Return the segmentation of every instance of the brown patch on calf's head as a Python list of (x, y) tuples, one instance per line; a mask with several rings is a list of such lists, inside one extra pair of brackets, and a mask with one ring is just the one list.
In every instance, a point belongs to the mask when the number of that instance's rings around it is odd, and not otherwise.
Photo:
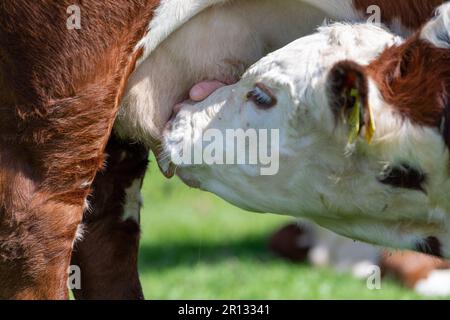
[(420, 38), (418, 34), (399, 46), (394, 46), (385, 50), (380, 57), (368, 66), (367, 71), (369, 75), (375, 82), (384, 100), (405, 118), (416, 124), (443, 129), (445, 142), (450, 146), (450, 137), (448, 128), (450, 119), (448, 113), (450, 86), (450, 50), (438, 48)]
[(381, 18), (381, 22), (391, 26), (398, 21), (405, 27), (414, 31), (418, 29), (433, 16), (433, 13), (438, 6), (447, 1), (445, 0), (366, 0), (353, 0), (354, 7), (359, 11), (361, 15), (367, 18), (374, 13), (367, 13), (367, 9), (371, 6), (375, 5), (380, 8)]

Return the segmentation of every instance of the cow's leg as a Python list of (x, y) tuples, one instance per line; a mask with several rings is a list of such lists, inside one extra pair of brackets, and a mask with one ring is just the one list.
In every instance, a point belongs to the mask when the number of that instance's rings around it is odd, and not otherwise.
[(41, 177), (37, 175), (29, 161), (23, 157), (24, 153), (22, 149), (14, 151), (7, 147), (3, 146), (0, 151), (0, 295), (0, 299), (66, 299), (68, 294), (67, 281), (68, 270), (72, 248), (78, 227), (82, 219), (83, 199), (74, 197), (72, 203), (59, 199), (40, 186)]
[(138, 273), (137, 262), (140, 230), (139, 225), (139, 217), (141, 205), (140, 191), (148, 162), (148, 149), (138, 144), (121, 141), (113, 136), (108, 143), (105, 169), (97, 174), (93, 187), (94, 191), (89, 200), (90, 209), (86, 211), (83, 221), (83, 237), (75, 246), (71, 265), (77, 265), (81, 270), (81, 287), (73, 290), (76, 299), (143, 299)]

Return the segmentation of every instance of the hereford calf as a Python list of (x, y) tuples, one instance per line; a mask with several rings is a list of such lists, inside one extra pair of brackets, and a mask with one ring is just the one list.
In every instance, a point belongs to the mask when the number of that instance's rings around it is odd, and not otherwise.
[[(165, 150), (177, 167), (177, 174), (189, 184), (215, 193), (240, 207), (261, 212), (270, 212), (306, 217), (329, 229), (351, 238), (392, 247), (410, 249), (450, 258), (450, 179), (448, 175), (450, 132), (449, 114), (450, 70), (450, 3), (439, 8), (437, 16), (414, 35), (404, 42), (382, 29), (369, 25), (337, 25), (321, 28), (317, 34), (300, 39), (262, 59), (247, 71), (238, 83), (220, 88), (202, 103), (183, 103), (178, 113), (167, 127), (165, 135)], [(267, 164), (262, 161), (224, 165), (220, 154), (246, 154), (250, 155), (262, 145), (261, 141), (248, 140), (235, 150), (235, 145), (227, 138), (219, 143), (211, 143), (228, 136), (228, 131), (241, 129), (263, 132), (275, 130), (280, 138), (263, 140), (271, 150), (279, 153), (275, 174), (265, 175)], [(208, 154), (212, 155), (208, 162), (197, 162), (197, 154)], [(192, 152), (195, 156), (185, 157), (186, 152)]]

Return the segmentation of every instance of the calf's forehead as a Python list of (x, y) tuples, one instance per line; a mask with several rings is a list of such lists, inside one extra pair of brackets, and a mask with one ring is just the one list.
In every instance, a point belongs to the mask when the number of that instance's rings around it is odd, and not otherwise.
[(380, 28), (370, 24), (358, 25), (351, 25), (335, 24), (330, 26), (319, 28), (318, 32), (312, 35), (301, 38), (282, 48), (266, 56), (249, 69), (244, 76), (270, 79), (276, 82), (283, 82), (300, 84), (311, 83), (312, 79), (325, 76), (326, 72), (338, 61), (350, 59), (363, 65), (367, 65), (381, 53), (386, 47), (400, 43), (401, 39)]

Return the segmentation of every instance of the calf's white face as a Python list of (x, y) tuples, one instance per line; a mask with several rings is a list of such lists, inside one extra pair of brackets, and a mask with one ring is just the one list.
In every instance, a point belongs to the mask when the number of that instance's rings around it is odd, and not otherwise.
[[(377, 128), (371, 145), (359, 137), (349, 149), (350, 122), (348, 113), (336, 111), (333, 93), (332, 73), (341, 72), (334, 67), (340, 60), (351, 60), (365, 66), (376, 58), (384, 49), (402, 41), (386, 31), (371, 25), (336, 25), (321, 28), (317, 34), (300, 39), (262, 59), (247, 71), (238, 83), (221, 88), (201, 103), (186, 103), (168, 124), (164, 133), (164, 153), (160, 160), (161, 167), (167, 171), (174, 167), (169, 161), (176, 163), (176, 173), (188, 184), (214, 193), (234, 204), (249, 210), (305, 217), (346, 236), (382, 245), (417, 249), (419, 245), (429, 246), (437, 239), (440, 253), (450, 257), (449, 220), (448, 209), (430, 205), (430, 190), (449, 190), (444, 178), (438, 180), (448, 163), (448, 152), (437, 130), (418, 127), (399, 117), (383, 100), (372, 80), (368, 79), (365, 88), (358, 87), (359, 91), (366, 90), (371, 105), (370, 112)], [(420, 168), (433, 162), (433, 170), (427, 173), (430, 181), (426, 191), (415, 189), (397, 189), (380, 181), (396, 167), (406, 170), (416, 167)], [(241, 135), (244, 131), (247, 135), (240, 145), (233, 135)], [(360, 132), (367, 131), (367, 124)]]

